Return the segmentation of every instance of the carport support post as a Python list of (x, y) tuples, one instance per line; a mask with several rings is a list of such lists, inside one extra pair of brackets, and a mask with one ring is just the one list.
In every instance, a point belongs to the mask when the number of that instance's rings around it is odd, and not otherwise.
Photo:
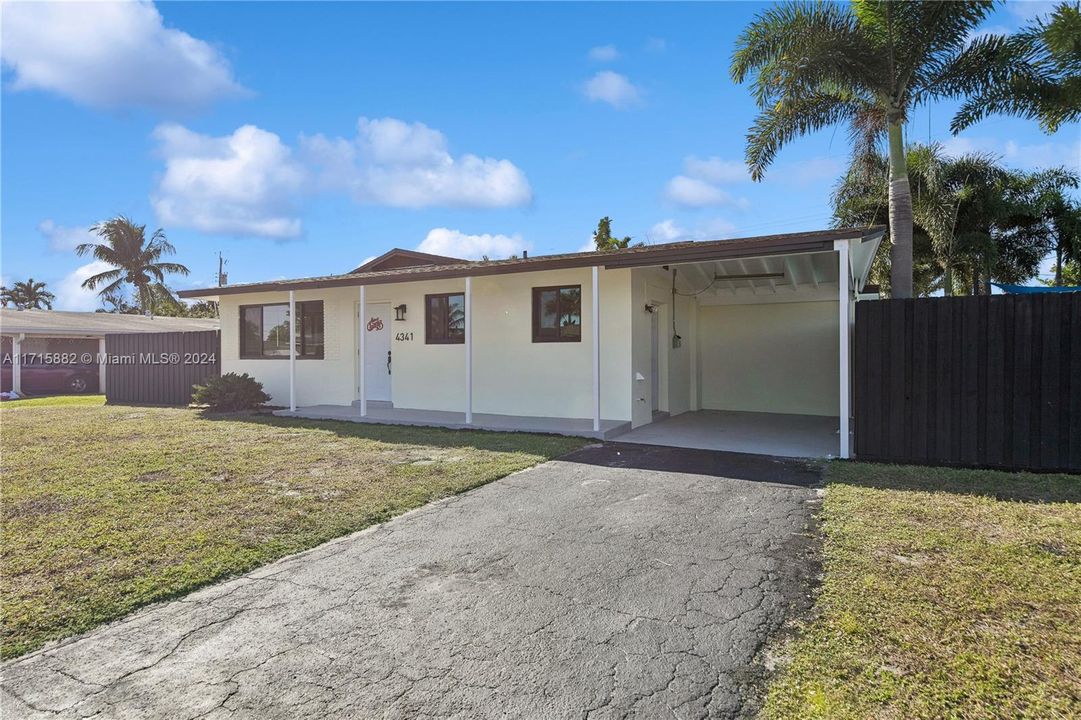
[(838, 282), (839, 357), (839, 456), (847, 460), (850, 456), (850, 337), (849, 314), (851, 271), (849, 255), (850, 249), (849, 240), (837, 240), (834, 244), (838, 254)]
[(464, 297), (465, 309), (465, 334), (464, 338), (465, 352), (465, 388), (466, 396), (465, 419), (466, 424), (473, 424), (472, 389), (472, 301), (471, 297), (472, 277), (466, 277)]
[(22, 389), (21, 386), (21, 344), (25, 334), (20, 333), (13, 336), (12, 347), (12, 391), (17, 394), (21, 394)]
[(98, 365), (98, 369), (99, 393), (103, 394), (107, 394), (106, 381), (106, 370), (107, 366), (106, 357), (106, 341), (103, 335), (98, 342), (98, 355), (97, 359)]
[(366, 288), (362, 284), (359, 288), (358, 331), (359, 336), (358, 345), (359, 380), (358, 385), (361, 417), (367, 417), (365, 375), (365, 369), (366, 321)]
[(593, 265), (591, 275), (591, 313), (592, 347), (592, 386), (593, 428), (594, 432), (600, 432), (600, 331), (599, 308), (599, 267)]
[(290, 411), (295, 412), (296, 408), (295, 377), (296, 375), (296, 314), (295, 291), (290, 289), (289, 295), (289, 391)]

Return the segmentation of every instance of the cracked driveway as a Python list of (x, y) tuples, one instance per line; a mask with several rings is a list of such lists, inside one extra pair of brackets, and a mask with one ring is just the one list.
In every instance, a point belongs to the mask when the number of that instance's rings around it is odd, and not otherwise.
[(3, 665), (3, 717), (194, 718), (419, 717), (744, 717), (753, 714), (762, 673), (756, 659), (765, 639), (805, 603), (814, 565), (811, 532), (818, 474), (793, 461), (704, 451), (613, 444), (593, 446), (227, 581)]

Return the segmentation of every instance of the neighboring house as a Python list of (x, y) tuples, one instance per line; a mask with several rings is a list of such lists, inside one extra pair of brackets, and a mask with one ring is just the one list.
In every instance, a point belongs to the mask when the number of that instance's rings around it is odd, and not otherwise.
[[(341, 275), (182, 291), (181, 297), (217, 300), (222, 324), (222, 372), (246, 372), (257, 378), (286, 414), (381, 422), (542, 431), (634, 440), (639, 434), (665, 429), (661, 437), (638, 437), (643, 441), (795, 454), (849, 454), (851, 329), (857, 290), (863, 288), (884, 230), (878, 228), (833, 230), (718, 241), (670, 243), (617, 250), (478, 261), (461, 260), (397, 249)], [(819, 435), (816, 447), (801, 451), (798, 438), (812, 427)], [(780, 443), (761, 450), (753, 442), (760, 437)], [(750, 445), (738, 439), (750, 427)]]
[(22, 310), (2, 308), (0, 312), (0, 335), (2, 339), (2, 375), (0, 379), (2, 390), (28, 394), (105, 392), (105, 365), (97, 361), (105, 352), (105, 335), (115, 333), (144, 333), (216, 330), (220, 327), (217, 319), (158, 317), (124, 314), (38, 310)]

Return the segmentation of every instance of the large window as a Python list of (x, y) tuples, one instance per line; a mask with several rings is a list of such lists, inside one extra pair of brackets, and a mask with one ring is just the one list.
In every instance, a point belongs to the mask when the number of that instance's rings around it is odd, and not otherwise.
[[(240, 358), (278, 358), (287, 359), (289, 355), (289, 304), (275, 304), (271, 305), (245, 305), (240, 307)], [(296, 302), (297, 317), (296, 352), (298, 358), (324, 358), (324, 326), (322, 301)]]
[(540, 287), (533, 288), (532, 302), (533, 308), (532, 336), (533, 342), (581, 342), (581, 285), (568, 286)]
[(425, 338), (427, 344), (457, 344), (464, 343), (465, 331), (465, 305), (464, 294), (460, 293), (425, 295), (425, 323), (426, 329)]

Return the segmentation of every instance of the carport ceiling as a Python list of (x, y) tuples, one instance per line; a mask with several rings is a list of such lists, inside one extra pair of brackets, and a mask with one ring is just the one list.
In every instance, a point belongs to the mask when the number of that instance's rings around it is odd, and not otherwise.
[(675, 266), (678, 272), (695, 293), (705, 289), (702, 296), (732, 294), (772, 294), (833, 287), (837, 287), (838, 273), (836, 253), (822, 252), (709, 261)]

